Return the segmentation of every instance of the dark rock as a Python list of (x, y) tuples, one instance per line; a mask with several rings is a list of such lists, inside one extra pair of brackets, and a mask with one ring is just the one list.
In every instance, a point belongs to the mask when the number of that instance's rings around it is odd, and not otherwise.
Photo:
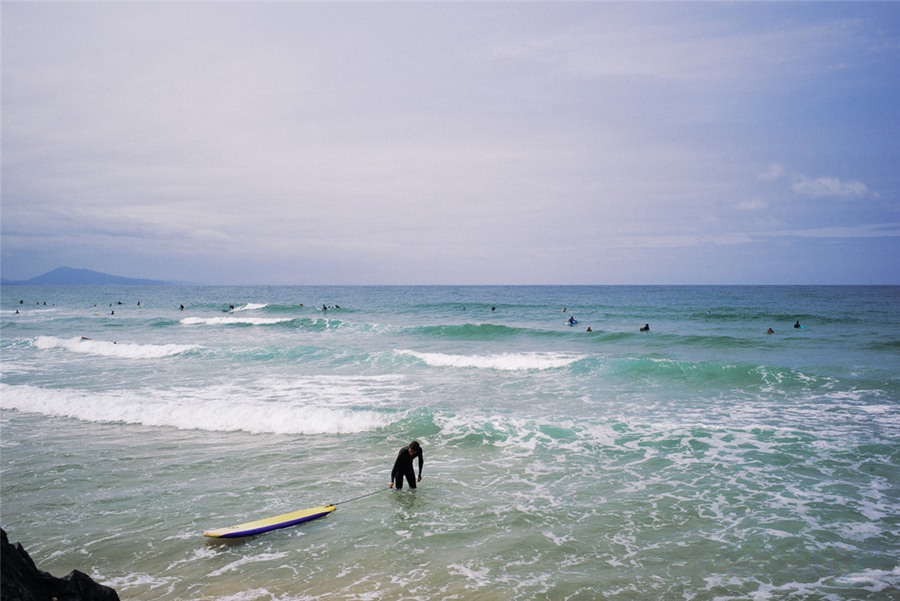
[(10, 544), (6, 531), (0, 528), (0, 586), (0, 601), (120, 601), (118, 595), (114, 589), (97, 583), (87, 575), (77, 570), (62, 578), (58, 578), (38, 569), (33, 561), (20, 543)]

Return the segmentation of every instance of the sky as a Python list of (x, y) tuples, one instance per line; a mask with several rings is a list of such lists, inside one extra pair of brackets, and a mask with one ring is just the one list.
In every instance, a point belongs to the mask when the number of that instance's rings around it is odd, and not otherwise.
[(222, 285), (396, 284), (900, 284), (900, 3), (380, 2), (2, 2), (0, 276), (23, 280), (65, 265), (124, 276)]

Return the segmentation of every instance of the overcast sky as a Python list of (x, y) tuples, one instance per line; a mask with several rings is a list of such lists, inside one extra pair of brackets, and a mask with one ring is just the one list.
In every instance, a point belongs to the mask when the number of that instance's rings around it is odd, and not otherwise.
[(324, 3), (278, 2), (24, 3), (2, 2), (2, 277), (24, 280), (63, 265), (127, 276), (216, 284), (704, 284), (900, 283), (900, 3)]

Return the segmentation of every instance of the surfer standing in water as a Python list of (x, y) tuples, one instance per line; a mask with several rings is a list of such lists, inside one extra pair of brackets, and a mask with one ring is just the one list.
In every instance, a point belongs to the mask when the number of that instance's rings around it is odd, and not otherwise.
[[(401, 449), (398, 454), (391, 472), (391, 483), (389, 488), (403, 489), (403, 478), (405, 477), (409, 484), (410, 488), (415, 489), (417, 486), (417, 481), (421, 481), (422, 477), (423, 457), (422, 449), (417, 441), (412, 441), (409, 445)], [(418, 479), (416, 479), (414, 471), (413, 460), (418, 456)]]

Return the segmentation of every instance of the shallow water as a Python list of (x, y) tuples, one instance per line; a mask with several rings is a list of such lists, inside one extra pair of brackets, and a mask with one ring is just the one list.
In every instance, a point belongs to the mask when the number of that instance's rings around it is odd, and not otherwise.
[[(0, 435), (2, 521), (12, 541), (21, 541), (41, 568), (59, 576), (77, 568), (116, 588), (123, 599), (279, 600), (320, 599), (893, 599), (899, 594), (900, 468), (900, 287), (202, 287), (4, 287), (2, 294), (2, 365)], [(395, 452), (414, 438), (422, 442), (425, 455), (424, 481), (416, 491), (383, 492), (343, 504), (328, 518), (245, 540), (223, 543), (200, 536), (207, 529), (364, 495), (385, 488)]]

